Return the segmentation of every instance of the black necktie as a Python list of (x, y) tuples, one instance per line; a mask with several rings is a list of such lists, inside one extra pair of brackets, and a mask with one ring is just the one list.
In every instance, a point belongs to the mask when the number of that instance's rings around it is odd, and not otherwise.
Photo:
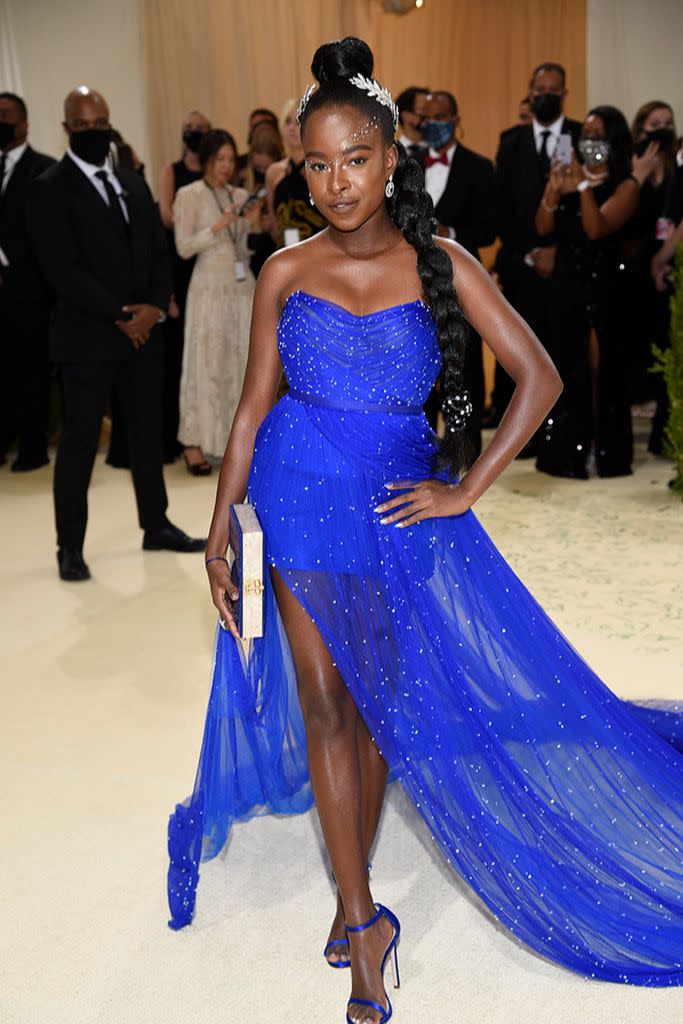
[(548, 175), (550, 168), (550, 157), (548, 151), (548, 140), (551, 134), (550, 130), (544, 130), (541, 134), (542, 138), (542, 142), (538, 157), (541, 170), (544, 177)]
[(128, 235), (128, 224), (124, 215), (120, 200), (110, 181), (106, 171), (103, 170), (96, 172), (96, 176), (104, 185), (109, 202), (109, 206), (117, 222), (123, 229), (127, 238)]

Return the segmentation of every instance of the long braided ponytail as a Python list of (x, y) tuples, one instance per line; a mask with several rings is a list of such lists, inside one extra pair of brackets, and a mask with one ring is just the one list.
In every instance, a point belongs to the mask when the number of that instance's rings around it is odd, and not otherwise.
[(408, 156), (402, 144), (396, 141), (399, 158), (393, 177), (395, 188), (394, 196), (386, 202), (393, 221), (417, 252), (417, 267), (425, 300), (435, 321), (442, 355), (442, 407), (445, 423), (445, 433), (439, 444), (437, 459), (439, 468), (447, 468), (453, 476), (460, 472), (464, 456), (466, 422), (471, 412), (471, 405), (463, 387), (463, 370), (469, 327), (460, 307), (453, 283), (453, 269), (449, 255), (433, 241), (436, 224), (432, 200), (425, 188), (423, 172), (417, 163)]

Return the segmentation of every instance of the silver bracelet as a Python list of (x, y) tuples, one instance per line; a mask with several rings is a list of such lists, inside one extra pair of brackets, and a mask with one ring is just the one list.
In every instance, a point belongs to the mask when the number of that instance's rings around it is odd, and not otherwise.
[(541, 201), (541, 206), (546, 212), (553, 213), (557, 211), (559, 207), (559, 204), (555, 203), (552, 207), (547, 205), (544, 198), (542, 196)]

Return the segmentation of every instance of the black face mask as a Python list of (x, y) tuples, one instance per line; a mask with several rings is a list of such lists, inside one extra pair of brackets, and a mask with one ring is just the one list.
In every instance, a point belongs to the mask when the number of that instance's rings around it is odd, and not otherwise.
[(202, 131), (187, 129), (183, 131), (182, 138), (185, 145), (190, 152), (197, 153), (204, 134)]
[(15, 141), (16, 123), (12, 123), (0, 121), (0, 149), (3, 149)]
[(666, 153), (670, 150), (675, 138), (673, 129), (663, 128), (646, 133), (645, 137), (634, 145), (634, 152), (641, 157), (651, 142), (659, 143), (660, 151)]
[(88, 163), (99, 165), (103, 163), (109, 153), (111, 138), (111, 129), (86, 129), (81, 131), (75, 131), (70, 134), (70, 148), (76, 156)]
[(551, 93), (543, 93), (536, 96), (532, 99), (532, 110), (537, 120), (542, 124), (551, 124), (562, 114), (562, 96)]

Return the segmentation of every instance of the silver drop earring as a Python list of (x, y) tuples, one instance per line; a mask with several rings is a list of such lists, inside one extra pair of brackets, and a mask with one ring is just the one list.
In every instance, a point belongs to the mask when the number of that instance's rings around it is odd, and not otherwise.
[(309, 201), (311, 206), (315, 206), (315, 202), (311, 194), (309, 192)]
[(393, 180), (393, 173), (389, 178), (386, 184), (385, 189), (385, 196), (390, 199), (393, 195), (395, 190), (395, 186)]

